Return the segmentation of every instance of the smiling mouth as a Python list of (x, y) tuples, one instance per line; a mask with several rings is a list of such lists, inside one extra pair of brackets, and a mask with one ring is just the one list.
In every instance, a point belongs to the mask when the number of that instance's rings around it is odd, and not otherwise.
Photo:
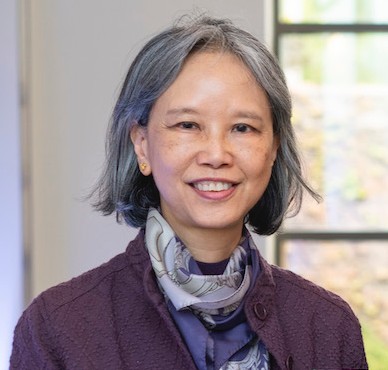
[(207, 181), (203, 181), (201, 182), (197, 182), (192, 184), (192, 186), (196, 189), (200, 191), (215, 192), (225, 191), (230, 189), (233, 185), (232, 183), (227, 182)]

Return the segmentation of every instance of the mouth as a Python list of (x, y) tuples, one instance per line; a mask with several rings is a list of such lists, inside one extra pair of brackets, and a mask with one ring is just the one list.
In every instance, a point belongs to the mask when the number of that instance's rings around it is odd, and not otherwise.
[(190, 184), (194, 187), (194, 188), (200, 191), (207, 192), (217, 192), (226, 191), (233, 187), (234, 185), (233, 183), (220, 181), (201, 181)]

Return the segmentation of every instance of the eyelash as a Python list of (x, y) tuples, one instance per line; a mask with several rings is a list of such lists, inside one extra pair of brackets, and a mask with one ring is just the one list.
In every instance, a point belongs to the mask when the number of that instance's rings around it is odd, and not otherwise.
[[(243, 123), (239, 123), (234, 126), (233, 131), (242, 132), (242, 133), (249, 132), (254, 130), (251, 126)], [(243, 128), (243, 130), (240, 129)]]
[[(231, 131), (243, 133), (254, 131), (255, 129), (251, 126), (247, 124), (241, 123), (237, 123), (239, 124), (234, 125)], [(198, 128), (198, 124), (194, 122), (186, 121), (182, 121), (184, 122), (179, 122), (176, 126), (182, 129), (186, 130), (190, 130)]]
[[(197, 128), (197, 124), (193, 122), (185, 121), (183, 122), (181, 122), (177, 124), (177, 126), (183, 129), (190, 129)], [(188, 127), (189, 126), (191, 127)]]

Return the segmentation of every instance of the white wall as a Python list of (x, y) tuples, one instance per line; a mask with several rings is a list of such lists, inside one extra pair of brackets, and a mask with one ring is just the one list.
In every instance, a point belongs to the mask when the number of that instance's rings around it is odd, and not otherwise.
[[(110, 114), (122, 80), (132, 58), (149, 37), (171, 23), (173, 19), (195, 8), (214, 15), (227, 16), (263, 40), (263, 3), (272, 0), (141, 0), (82, 0), (0, 0), (0, 203), (2, 207), (0, 228), (0, 370), (7, 368), (13, 328), (25, 304), (46, 288), (77, 275), (99, 264), (123, 250), (135, 232), (124, 226), (117, 226), (113, 217), (104, 218), (93, 211), (88, 203), (81, 200), (98, 177), (104, 160), (104, 138)], [(22, 187), (21, 165), (21, 150), (30, 166)], [(23, 306), (23, 267), (29, 292)], [(23, 189), (28, 196), (22, 205)], [(23, 151), (19, 146), (24, 132)], [(27, 254), (23, 255), (23, 235)], [(21, 106), (20, 95), (25, 103)]]
[(19, 110), (18, 51), (18, 20), (16, 2), (12, 0), (1, 0), (0, 5), (0, 208), (0, 352), (0, 369), (4, 370), (8, 367), (6, 363), (11, 344), (13, 328), (23, 306), (22, 271), (23, 264), (22, 231), (22, 189), (20, 143)]
[(97, 265), (124, 249), (134, 233), (126, 227), (116, 225), (114, 218), (104, 218), (92, 211), (88, 203), (78, 200), (86, 193), (99, 174), (104, 158), (104, 137), (111, 110), (122, 79), (132, 58), (149, 36), (170, 24), (172, 20), (195, 7), (208, 10), (211, 14), (229, 17), (259, 37), (263, 35), (262, 4), (261, 0), (207, 0), (199, 1), (177, 0), (166, 1), (148, 0), (137, 1), (69, 0), (39, 0), (30, 3), (31, 35), (31, 55), (29, 66), (31, 78), (29, 82), (31, 139), (32, 191), (32, 297), (52, 285), (67, 279)]

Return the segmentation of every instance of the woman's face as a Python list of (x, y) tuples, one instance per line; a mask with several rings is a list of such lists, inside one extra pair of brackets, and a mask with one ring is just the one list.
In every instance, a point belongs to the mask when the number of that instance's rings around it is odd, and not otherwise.
[(152, 174), (160, 195), (162, 214), (178, 235), (209, 229), (240, 230), (245, 216), (261, 197), (269, 182), (272, 166), (276, 158), (278, 142), (273, 133), (271, 114), (267, 98), (246, 66), (234, 56), (228, 53), (198, 52), (189, 57), (174, 83), (161, 95), (152, 108), (147, 129), (137, 126), (132, 130), (131, 135), (139, 161), (148, 164), (143, 174), (147, 175)]

